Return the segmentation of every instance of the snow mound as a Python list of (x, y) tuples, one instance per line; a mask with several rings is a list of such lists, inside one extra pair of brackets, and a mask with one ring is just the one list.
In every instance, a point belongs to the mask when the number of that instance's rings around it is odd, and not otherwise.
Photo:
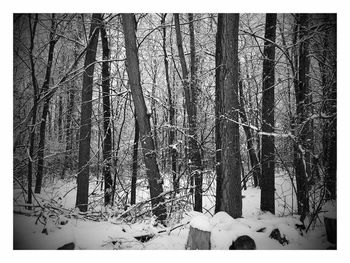
[(220, 211), (214, 215), (210, 221), (210, 222), (213, 227), (217, 227), (223, 230), (229, 230), (231, 227), (235, 222), (235, 220), (228, 214), (226, 212)]
[(208, 217), (202, 214), (202, 215), (197, 216), (193, 218), (192, 219), (190, 222), (190, 226), (197, 229), (204, 231), (206, 231), (210, 232), (212, 228), (212, 226)]

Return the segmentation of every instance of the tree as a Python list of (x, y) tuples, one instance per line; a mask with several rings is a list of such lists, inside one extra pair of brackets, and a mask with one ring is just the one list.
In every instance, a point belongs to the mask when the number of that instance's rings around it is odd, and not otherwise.
[[(40, 193), (41, 191), (43, 173), (44, 165), (44, 154), (46, 134), (46, 125), (47, 117), (49, 109), (50, 101), (50, 97), (47, 97), (44, 103), (40, 125), (40, 130), (38, 151), (37, 155), (38, 159), (35, 189), (35, 193)], [(46, 94), (49, 88), (51, 77), (51, 71), (53, 60), (54, 50), (56, 42), (57, 44), (58, 39), (55, 35), (57, 24), (55, 20), (55, 14), (52, 14), (51, 23), (51, 27), (49, 37), (49, 46), (47, 62), (46, 72), (44, 81), (41, 90), (42, 94)]]
[(223, 73), (221, 75), (222, 69), (222, 45), (223, 21), (223, 14), (218, 14), (217, 30), (216, 37), (216, 42), (215, 65), (215, 148), (215, 152), (216, 184), (216, 192), (215, 213), (219, 212), (221, 207), (222, 193), (222, 174), (221, 151), (221, 133), (220, 129), (221, 125), (221, 117), (222, 111), (221, 107), (222, 103), (221, 93), (223, 81), (222, 77)]
[(135, 32), (136, 28), (136, 23), (134, 14), (122, 14), (123, 27), (127, 61), (127, 69), (131, 91), (135, 109), (137, 120), (140, 130), (140, 139), (143, 151), (143, 155), (150, 189), (150, 194), (153, 214), (156, 216), (158, 221), (164, 221), (167, 216), (164, 202), (162, 182), (156, 160), (154, 142), (151, 133), (150, 121), (147, 115), (147, 110), (142, 90), (139, 65), (138, 52), (136, 42), (136, 36)]
[(30, 128), (30, 141), (28, 157), (29, 157), (28, 166), (28, 170), (27, 174), (28, 184), (27, 203), (32, 204), (32, 174), (34, 154), (35, 140), (35, 130), (36, 118), (38, 103), (39, 89), (37, 80), (36, 75), (34, 59), (33, 53), (34, 45), (34, 41), (36, 32), (36, 28), (38, 23), (38, 16), (36, 13), (34, 21), (32, 26), (31, 18), (31, 14), (29, 14), (28, 17), (29, 22), (30, 38), (29, 56), (30, 60), (31, 74), (33, 89), (33, 103), (32, 116), (32, 120)]
[(239, 105), (240, 109), (239, 114), (243, 125), (242, 125), (246, 136), (247, 144), (247, 148), (253, 172), (254, 187), (256, 187), (259, 185), (259, 181), (261, 176), (261, 170), (257, 154), (254, 148), (253, 143), (254, 138), (252, 134), (251, 129), (248, 125), (249, 125), (247, 115), (244, 106), (245, 105), (244, 100), (243, 89), (243, 85), (242, 81), (239, 81)]
[(295, 134), (297, 137), (294, 147), (294, 155), (295, 171), (297, 187), (298, 212), (301, 216), (301, 221), (303, 221), (309, 211), (308, 186), (308, 174), (310, 174), (310, 153), (311, 149), (309, 140), (308, 139), (311, 131), (310, 120), (308, 120), (309, 110), (309, 95), (310, 90), (308, 77), (310, 64), (309, 57), (309, 44), (307, 39), (308, 15), (306, 14), (301, 14), (296, 17), (297, 21), (298, 37), (299, 41), (298, 62), (298, 73), (297, 84), (295, 87), (296, 111), (296, 130)]
[(136, 203), (136, 184), (137, 180), (138, 164), (138, 153), (139, 133), (139, 127), (136, 116), (135, 117), (135, 125), (133, 149), (132, 164), (132, 169), (131, 188), (131, 197), (130, 204), (133, 205)]
[(261, 202), (260, 207), (262, 211), (268, 211), (274, 214), (275, 212), (275, 187), (274, 183), (275, 177), (275, 149), (273, 132), (275, 123), (274, 118), (274, 80), (275, 76), (274, 72), (275, 56), (275, 46), (274, 46), (276, 35), (276, 24), (277, 14), (266, 14), (266, 16), (264, 50), (263, 70), (262, 117), (262, 159), (261, 161), (262, 165), (261, 188)]
[(100, 29), (101, 33), (102, 47), (102, 57), (103, 61), (102, 66), (102, 85), (103, 107), (103, 128), (104, 132), (103, 141), (103, 165), (104, 187), (104, 199), (105, 205), (111, 204), (112, 185), (111, 168), (112, 155), (111, 148), (111, 129), (110, 106), (110, 68), (108, 60), (109, 60), (110, 54), (107, 35), (105, 25), (105, 23), (102, 23)]
[(219, 14), (222, 18), (222, 32), (217, 34), (221, 34), (222, 60), (220, 75), (223, 74), (220, 86), (220, 95), (222, 106), (222, 119), (220, 127), (221, 139), (222, 184), (221, 185), (220, 206), (220, 210), (228, 213), (234, 218), (241, 217), (242, 213), (241, 178), (240, 148), (238, 116), (239, 108), (238, 77), (239, 79), (238, 68), (238, 40), (239, 18), (239, 14)]
[[(65, 154), (64, 165), (61, 174), (61, 178), (63, 179), (65, 175), (66, 169), (73, 170), (73, 162), (74, 156), (73, 150), (74, 124), (73, 119), (74, 121), (74, 111), (75, 101), (77, 97), (76, 91), (78, 86), (77, 80), (73, 79), (70, 83), (69, 88), (67, 94), (67, 111), (65, 131), (66, 131), (66, 137)], [(82, 27), (82, 15), (78, 15), (76, 26), (77, 28), (78, 34), (74, 36), (75, 43), (74, 44), (74, 48), (73, 52), (74, 60), (77, 61), (79, 53), (79, 40), (82, 36), (83, 32)], [(76, 66), (72, 69), (76, 71)]]
[(166, 46), (166, 31), (165, 22), (166, 14), (163, 14), (161, 19), (162, 31), (162, 46), (164, 57), (164, 63), (166, 82), (168, 95), (169, 113), (169, 123), (170, 127), (169, 136), (169, 144), (168, 142), (170, 152), (171, 160), (172, 173), (173, 183), (173, 188), (176, 194), (178, 192), (179, 184), (179, 180), (177, 174), (177, 150), (174, 144), (175, 138), (175, 110), (169, 76), (169, 67), (167, 51)]
[(193, 14), (188, 15), (189, 20), (190, 42), (191, 63), (190, 64), (190, 76), (189, 74), (183, 49), (179, 18), (179, 14), (174, 14), (176, 35), (177, 44), (182, 72), (182, 80), (185, 96), (185, 104), (187, 112), (189, 129), (188, 134), (189, 160), (191, 168), (191, 178), (194, 178), (195, 184), (195, 199), (194, 210), (201, 212), (202, 210), (202, 169), (200, 149), (198, 144), (197, 125), (197, 98), (198, 96), (196, 76), (196, 65), (194, 36), (193, 19)]
[(322, 93), (324, 102), (324, 107), (322, 107), (322, 112), (324, 116), (328, 116), (328, 118), (323, 119), (322, 128), (322, 143), (323, 147), (322, 160), (323, 165), (325, 168), (325, 184), (327, 191), (327, 198), (335, 200), (336, 198), (336, 182), (337, 160), (337, 111), (336, 107), (337, 95), (337, 14), (321, 14), (321, 22), (324, 26), (321, 42), (321, 54), (318, 54), (319, 59), (318, 60), (320, 67), (321, 75)]
[(92, 95), (94, 68), (94, 63), (96, 59), (96, 55), (99, 32), (99, 25), (102, 20), (101, 14), (92, 14), (89, 37), (92, 41), (89, 41), (85, 57), (83, 79), (82, 95), (80, 128), (79, 149), (78, 177), (77, 180), (77, 192), (76, 205), (81, 212), (86, 212), (88, 207), (89, 174), (90, 149), (91, 133)]

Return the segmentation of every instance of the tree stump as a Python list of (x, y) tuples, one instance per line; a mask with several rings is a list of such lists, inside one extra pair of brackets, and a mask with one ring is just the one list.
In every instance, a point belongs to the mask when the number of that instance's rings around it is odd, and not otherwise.
[(324, 220), (327, 236), (328, 243), (329, 242), (333, 244), (336, 244), (337, 235), (337, 225), (336, 218), (326, 217), (325, 215)]
[(192, 226), (190, 226), (189, 234), (186, 246), (185, 248), (189, 250), (210, 250), (211, 246), (210, 242), (211, 232), (209, 231), (201, 230)]

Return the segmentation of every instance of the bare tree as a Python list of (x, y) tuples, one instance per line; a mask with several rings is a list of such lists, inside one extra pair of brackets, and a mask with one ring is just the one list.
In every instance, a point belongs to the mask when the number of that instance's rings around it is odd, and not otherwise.
[(337, 14), (321, 14), (321, 23), (325, 25), (322, 34), (322, 40), (321, 54), (318, 55), (319, 59), (318, 60), (320, 66), (321, 74), (322, 91), (323, 99), (325, 102), (322, 111), (324, 115), (329, 117), (323, 120), (322, 142), (323, 148), (322, 161), (325, 168), (325, 183), (327, 190), (327, 198), (336, 200), (336, 182), (337, 160), (337, 111), (336, 107), (337, 95), (337, 21)]
[[(44, 154), (46, 134), (46, 124), (50, 103), (50, 97), (47, 97), (44, 103), (40, 125), (40, 130), (38, 151), (37, 155), (38, 159), (37, 171), (36, 176), (35, 193), (40, 193), (41, 191), (43, 173), (44, 165)], [(53, 59), (55, 45), (59, 39), (55, 35), (56, 30), (57, 26), (57, 23), (55, 19), (55, 14), (52, 14), (51, 21), (51, 27), (49, 37), (49, 46), (47, 62), (46, 72), (44, 81), (41, 90), (42, 94), (46, 94), (49, 88), (50, 81), (51, 77), (51, 71)]]
[(193, 14), (188, 15), (189, 20), (190, 40), (191, 59), (190, 74), (189, 74), (183, 49), (179, 18), (179, 14), (174, 14), (177, 44), (182, 72), (182, 80), (185, 96), (185, 102), (188, 118), (188, 123), (189, 129), (188, 134), (189, 146), (189, 157), (191, 169), (191, 178), (194, 178), (195, 184), (195, 202), (194, 207), (195, 211), (202, 212), (202, 168), (200, 150), (198, 143), (197, 124), (197, 91), (196, 72), (195, 49), (194, 37), (193, 20)]
[(295, 87), (296, 109), (296, 126), (297, 130), (295, 134), (298, 137), (294, 147), (295, 165), (295, 171), (297, 187), (298, 212), (301, 216), (301, 222), (305, 219), (306, 215), (309, 211), (308, 186), (308, 174), (310, 163), (310, 147), (307, 139), (310, 133), (310, 122), (307, 120), (309, 112), (308, 102), (309, 84), (308, 76), (310, 64), (308, 54), (309, 54), (309, 50), (308, 40), (306, 42), (308, 18), (307, 14), (296, 15), (299, 44), (298, 61), (298, 75), (297, 84)]
[(217, 30), (216, 37), (216, 42), (215, 65), (215, 147), (215, 155), (216, 181), (216, 192), (215, 213), (219, 212), (221, 208), (222, 194), (222, 171), (221, 148), (221, 120), (222, 111), (221, 107), (222, 105), (221, 90), (223, 89), (223, 85), (222, 56), (222, 50), (223, 18), (223, 14), (218, 14)]
[(256, 188), (259, 184), (259, 180), (261, 176), (261, 170), (259, 161), (253, 144), (254, 138), (252, 134), (251, 128), (249, 127), (248, 118), (244, 107), (245, 103), (244, 104), (243, 84), (241, 80), (239, 83), (239, 97), (240, 113), (240, 117), (243, 124), (243, 128), (245, 133), (247, 142), (246, 142), (248, 153), (251, 162), (253, 177), (254, 185)]
[(162, 31), (162, 45), (164, 57), (164, 63), (166, 82), (168, 95), (169, 115), (169, 123), (170, 127), (169, 136), (169, 147), (171, 159), (172, 174), (173, 184), (173, 188), (176, 194), (178, 192), (179, 184), (179, 180), (177, 174), (177, 150), (174, 144), (175, 140), (175, 112), (174, 101), (170, 84), (169, 73), (169, 67), (167, 51), (166, 46), (166, 29), (165, 22), (166, 14), (163, 14), (161, 19)]
[(221, 46), (222, 48), (222, 62), (220, 74), (225, 74), (219, 79), (223, 81), (220, 88), (220, 94), (222, 105), (222, 113), (223, 119), (220, 126), (221, 138), (221, 151), (222, 173), (222, 180), (220, 200), (220, 210), (225, 211), (235, 219), (242, 216), (241, 176), (240, 147), (238, 117), (239, 107), (238, 78), (239, 80), (238, 46), (239, 14), (219, 14), (222, 18)]
[(110, 66), (108, 61), (110, 57), (110, 53), (107, 34), (106, 32), (105, 23), (102, 23), (100, 29), (101, 33), (102, 47), (102, 57), (103, 61), (102, 66), (102, 85), (103, 107), (103, 128), (104, 132), (103, 141), (103, 165), (104, 187), (104, 199), (105, 205), (111, 204), (112, 187), (111, 166), (112, 157), (111, 146), (111, 128), (110, 105)]
[(276, 26), (277, 14), (266, 14), (265, 35), (263, 69), (263, 84), (262, 107), (262, 129), (263, 133), (262, 138), (262, 161), (261, 192), (261, 202), (260, 207), (262, 211), (268, 211), (274, 214), (275, 212), (275, 153), (274, 136), (273, 136), (275, 120), (274, 121), (275, 99), (274, 93), (275, 73), (274, 75), (275, 67), (274, 68), (275, 60), (275, 48), (274, 44), (276, 36)]
[(33, 103), (32, 116), (32, 120), (30, 128), (30, 142), (28, 156), (29, 157), (28, 164), (28, 171), (27, 175), (28, 183), (28, 198), (27, 203), (32, 204), (32, 174), (34, 154), (35, 140), (35, 135), (36, 117), (38, 104), (39, 94), (39, 89), (37, 80), (36, 75), (34, 59), (33, 53), (36, 30), (38, 22), (38, 15), (36, 14), (34, 19), (33, 26), (31, 20), (31, 13), (28, 16), (29, 23), (30, 37), (30, 41), (29, 54), (30, 60), (31, 74), (33, 89)]
[(133, 146), (132, 169), (131, 188), (131, 197), (130, 204), (133, 205), (136, 203), (136, 184), (137, 180), (138, 164), (138, 155), (139, 131), (139, 127), (136, 116), (135, 117), (134, 141)]
[(81, 111), (80, 131), (79, 148), (79, 162), (78, 167), (77, 190), (76, 206), (83, 212), (86, 212), (88, 208), (89, 174), (90, 151), (91, 131), (92, 98), (92, 93), (94, 69), (94, 63), (96, 59), (96, 55), (99, 32), (99, 25), (102, 20), (102, 14), (92, 14), (89, 37), (91, 40), (88, 45), (85, 57), (83, 79)]
[(143, 151), (144, 160), (147, 170), (147, 174), (150, 190), (150, 194), (153, 214), (156, 216), (159, 221), (164, 221), (167, 216), (164, 202), (162, 182), (156, 160), (154, 142), (151, 135), (151, 130), (150, 121), (147, 115), (147, 110), (142, 90), (139, 65), (138, 53), (136, 41), (136, 36), (135, 32), (136, 28), (136, 23), (134, 14), (123, 14), (122, 17), (127, 59), (127, 69), (132, 96), (133, 98), (136, 115), (140, 130), (140, 139)]

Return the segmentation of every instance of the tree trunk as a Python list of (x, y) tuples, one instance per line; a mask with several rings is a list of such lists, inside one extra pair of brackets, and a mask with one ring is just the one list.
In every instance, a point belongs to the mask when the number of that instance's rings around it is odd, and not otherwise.
[(109, 62), (105, 61), (110, 59), (110, 53), (106, 31), (104, 23), (100, 28), (101, 33), (102, 47), (102, 54), (104, 62), (102, 64), (102, 84), (103, 106), (103, 126), (104, 130), (103, 151), (103, 166), (104, 188), (104, 200), (105, 206), (111, 204), (112, 185), (111, 168), (112, 153), (111, 150), (111, 128), (110, 105), (110, 69)]
[(189, 147), (193, 149), (191, 156), (191, 160), (194, 164), (195, 191), (195, 205), (194, 210), (200, 212), (202, 211), (202, 184), (203, 180), (201, 155), (198, 141), (197, 112), (198, 88), (199, 90), (197, 79), (197, 66), (195, 44), (194, 25), (193, 18), (193, 14), (189, 13), (188, 16), (189, 21), (190, 41), (190, 48), (191, 58), (190, 69), (191, 75), (190, 90), (191, 96), (190, 107), (192, 108), (191, 113), (189, 117), (189, 131), (190, 137), (189, 144), (193, 146)]
[(66, 128), (65, 126), (66, 132), (66, 138), (65, 155), (64, 166), (61, 175), (61, 179), (63, 179), (65, 175), (65, 172), (67, 168), (70, 170), (73, 168), (72, 161), (73, 138), (73, 134), (72, 123), (75, 97), (75, 85), (73, 80), (73, 83), (69, 89), (68, 94), (67, 102), (68, 106), (67, 113)]
[(263, 83), (262, 106), (262, 154), (261, 159), (262, 167), (261, 190), (261, 202), (260, 207), (262, 211), (268, 211), (274, 214), (275, 212), (275, 155), (274, 136), (266, 133), (274, 133), (274, 80), (275, 76), (274, 72), (275, 56), (275, 48), (274, 44), (276, 36), (276, 24), (277, 14), (266, 14), (265, 35), (263, 70)]
[(329, 24), (328, 28), (324, 32), (323, 44), (322, 48), (323, 52), (320, 56), (319, 62), (322, 76), (322, 81), (324, 106), (322, 112), (325, 116), (329, 116), (331, 117), (323, 120), (323, 131), (322, 138), (323, 152), (322, 161), (325, 168), (325, 184), (327, 191), (327, 198), (332, 199), (336, 199), (336, 185), (337, 155), (337, 116), (336, 102), (337, 100), (337, 65), (336, 61), (337, 57), (337, 18), (336, 14), (324, 14), (322, 17), (322, 22)]
[(156, 86), (157, 66), (152, 65), (154, 71), (154, 73), (152, 69), (153, 76), (152, 77), (152, 82), (151, 101), (151, 114), (153, 125), (153, 138), (156, 152), (158, 152), (159, 147), (158, 144), (158, 138), (157, 129), (158, 123), (156, 107), (155, 102), (156, 102), (155, 98)]
[(78, 167), (77, 190), (77, 194), (76, 205), (81, 212), (86, 212), (88, 207), (89, 174), (90, 149), (91, 133), (91, 124), (92, 102), (92, 89), (93, 85), (94, 63), (96, 58), (96, 54), (99, 32), (98, 28), (102, 19), (101, 14), (93, 14), (92, 17), (89, 37), (91, 40), (88, 45), (89, 45), (86, 52), (84, 66), (85, 70), (83, 74), (82, 100), (81, 105), (80, 137), (79, 140), (79, 162)]
[[(29, 51), (31, 70), (31, 74), (33, 89), (33, 105), (32, 122), (30, 128), (30, 136), (28, 158), (28, 172), (27, 176), (28, 182), (28, 189), (27, 203), (30, 204), (32, 203), (32, 174), (34, 154), (35, 140), (35, 130), (36, 118), (38, 102), (39, 89), (36, 77), (34, 59), (33, 55), (34, 41), (38, 19), (38, 15), (35, 15), (35, 18), (33, 28), (31, 24), (31, 16), (29, 13), (29, 24), (31, 39)], [(29, 206), (28, 209), (32, 209)]]
[(143, 150), (144, 160), (147, 171), (147, 175), (149, 183), (152, 208), (152, 211), (159, 221), (163, 221), (167, 218), (166, 209), (164, 202), (162, 181), (156, 160), (154, 144), (151, 134), (151, 128), (149, 119), (147, 115), (147, 109), (142, 91), (140, 75), (138, 53), (136, 41), (135, 27), (136, 29), (135, 19), (133, 14), (122, 14), (123, 26), (127, 59), (127, 69), (131, 91), (134, 103), (137, 119), (140, 129), (141, 144)]
[(246, 136), (247, 142), (247, 146), (248, 154), (250, 159), (253, 172), (253, 175), (254, 187), (257, 187), (259, 184), (259, 180), (261, 176), (261, 171), (260, 166), (256, 152), (254, 147), (253, 144), (254, 137), (252, 136), (251, 129), (246, 125), (249, 125), (247, 116), (245, 111), (244, 104), (242, 81), (239, 81), (240, 110), (240, 116), (241, 120), (244, 125), (242, 125)]
[(63, 122), (63, 103), (61, 94), (59, 94), (58, 109), (58, 142), (62, 142), (63, 134), (63, 128), (62, 130)]
[(220, 203), (220, 210), (226, 212), (234, 218), (239, 218), (242, 214), (241, 178), (241, 173), (239, 132), (238, 115), (239, 110), (238, 95), (238, 40), (239, 18), (239, 14), (223, 14), (223, 22), (221, 43), (222, 47), (222, 61), (223, 85), (221, 90), (222, 106), (222, 111), (223, 119), (221, 125), (221, 150), (222, 172), (222, 199)]
[(200, 151), (198, 143), (197, 126), (197, 111), (196, 107), (197, 99), (197, 89), (196, 72), (195, 49), (194, 37), (193, 18), (193, 14), (189, 14), (190, 45), (191, 55), (191, 68), (190, 83), (188, 80), (189, 76), (182, 44), (182, 40), (180, 28), (179, 15), (175, 14), (174, 16), (175, 20), (176, 37), (182, 72), (182, 78), (185, 94), (185, 103), (187, 111), (189, 131), (188, 132), (188, 139), (189, 157), (191, 169), (191, 181), (194, 177), (195, 187), (195, 199), (194, 210), (200, 212), (202, 211), (202, 168)]
[(169, 141), (168, 145), (170, 153), (171, 159), (172, 176), (174, 193), (178, 193), (179, 183), (177, 176), (177, 149), (174, 144), (175, 138), (175, 110), (174, 105), (171, 88), (170, 86), (169, 71), (168, 57), (166, 47), (166, 31), (165, 22), (166, 14), (162, 15), (161, 24), (163, 26), (162, 45), (164, 57), (164, 63), (165, 73), (167, 88), (168, 95), (169, 115), (169, 123), (170, 127), (169, 136)]
[[(114, 151), (113, 149), (114, 154), (113, 165), (115, 167), (114, 172), (113, 182), (112, 193), (112, 206), (113, 206), (115, 198), (116, 185), (117, 177), (119, 180), (118, 168), (117, 170), (118, 164), (118, 156), (120, 148), (120, 144), (123, 130), (125, 124), (126, 118), (127, 104), (129, 100), (132, 101), (127, 97), (126, 96), (123, 110), (124, 108), (122, 122), (120, 126), (120, 129), (118, 134), (118, 138), (116, 146), (116, 148), (114, 144)], [(121, 187), (123, 187), (122, 184)]]
[[(35, 193), (40, 193), (41, 191), (43, 173), (44, 165), (44, 154), (46, 134), (46, 122), (50, 104), (50, 97), (48, 97), (44, 103), (40, 125), (40, 131), (38, 151), (37, 155), (38, 159), (37, 171), (36, 176)], [(57, 39), (55, 38), (56, 24), (55, 18), (55, 14), (52, 14), (51, 23), (51, 27), (49, 39), (50, 39), (46, 71), (45, 78), (41, 91), (43, 94), (47, 93), (49, 87), (51, 76), (51, 71), (53, 59), (54, 49)]]
[(223, 14), (218, 14), (217, 30), (216, 37), (216, 43), (215, 66), (215, 138), (216, 152), (215, 156), (216, 162), (215, 166), (216, 170), (216, 194), (215, 213), (219, 212), (221, 207), (222, 193), (222, 177), (221, 144), (221, 134), (220, 129), (221, 125), (222, 105), (221, 91), (223, 88), (223, 75), (222, 66), (223, 68), (222, 61), (222, 44), (221, 42), (223, 30)]
[(136, 202), (136, 185), (137, 181), (138, 163), (138, 152), (139, 132), (139, 127), (136, 116), (135, 117), (135, 130), (133, 148), (133, 156), (132, 169), (131, 188), (131, 205), (134, 205)]
[(308, 14), (299, 14), (297, 18), (299, 37), (298, 78), (295, 92), (296, 104), (296, 126), (297, 130), (296, 134), (297, 138), (294, 148), (295, 154), (295, 169), (297, 189), (298, 208), (298, 212), (301, 216), (301, 221), (303, 221), (309, 211), (308, 184), (308, 174), (310, 163), (310, 143), (308, 139), (310, 135), (310, 122), (308, 121), (309, 109), (308, 100), (310, 88), (309, 87), (309, 81), (308, 76), (310, 63), (308, 58), (309, 50), (308, 41), (304, 38), (307, 38), (308, 22)]

